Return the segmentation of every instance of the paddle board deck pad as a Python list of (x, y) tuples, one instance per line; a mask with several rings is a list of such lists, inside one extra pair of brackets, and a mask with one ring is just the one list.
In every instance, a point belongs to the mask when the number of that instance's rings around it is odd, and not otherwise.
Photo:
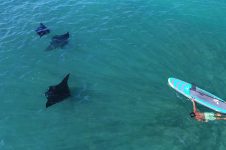
[(202, 105), (218, 112), (226, 114), (226, 104), (224, 100), (202, 89), (196, 86), (181, 80), (174, 78), (169, 78), (168, 81), (168, 83), (172, 88), (186, 97), (190, 99), (192, 99), (196, 102)]

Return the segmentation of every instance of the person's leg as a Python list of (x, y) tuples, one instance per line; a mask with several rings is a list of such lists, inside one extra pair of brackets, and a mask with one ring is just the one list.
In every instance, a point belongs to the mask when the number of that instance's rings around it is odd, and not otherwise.
[(226, 118), (216, 117), (216, 120), (226, 120)]

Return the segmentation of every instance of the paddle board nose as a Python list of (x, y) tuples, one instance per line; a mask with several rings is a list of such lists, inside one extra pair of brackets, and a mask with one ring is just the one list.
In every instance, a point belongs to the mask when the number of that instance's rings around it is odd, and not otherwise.
[(178, 79), (174, 78), (170, 77), (172, 78), (168, 78), (168, 83), (170, 86), (171, 87), (177, 91), (178, 92), (184, 95), (185, 95), (185, 96), (190, 98), (190, 92), (191, 84), (188, 83)]
[(169, 79), (168, 77), (168, 83), (173, 89), (175, 87), (174, 83), (177, 82), (178, 79), (170, 77)]

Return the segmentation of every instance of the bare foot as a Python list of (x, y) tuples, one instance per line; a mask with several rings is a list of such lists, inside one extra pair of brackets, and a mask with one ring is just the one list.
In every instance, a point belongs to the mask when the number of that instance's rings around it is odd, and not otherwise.
[(215, 116), (220, 117), (223, 115), (219, 113), (216, 113)]

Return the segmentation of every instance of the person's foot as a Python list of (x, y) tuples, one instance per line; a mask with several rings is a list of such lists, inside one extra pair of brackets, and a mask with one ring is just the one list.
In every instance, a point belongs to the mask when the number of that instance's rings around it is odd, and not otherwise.
[(216, 113), (215, 116), (220, 117), (223, 115), (219, 113)]

